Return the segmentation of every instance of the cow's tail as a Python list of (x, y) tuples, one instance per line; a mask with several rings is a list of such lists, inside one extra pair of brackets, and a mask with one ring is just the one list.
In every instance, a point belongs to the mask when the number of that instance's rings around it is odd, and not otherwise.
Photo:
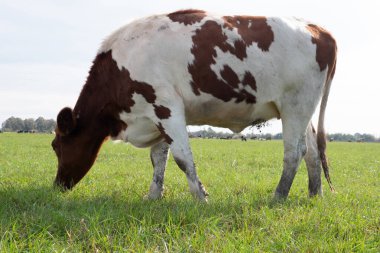
[(335, 54), (332, 66), (329, 66), (329, 70), (328, 73), (324, 87), (323, 92), (320, 108), (319, 118), (318, 122), (317, 139), (317, 143), (320, 157), (325, 177), (329, 185), (331, 191), (335, 193), (335, 190), (330, 179), (328, 163), (326, 153), (326, 137), (324, 125), (325, 112), (331, 85), (335, 70), (336, 61)]

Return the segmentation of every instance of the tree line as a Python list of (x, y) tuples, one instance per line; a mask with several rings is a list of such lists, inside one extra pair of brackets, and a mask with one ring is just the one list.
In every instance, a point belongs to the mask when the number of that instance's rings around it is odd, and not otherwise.
[[(54, 131), (56, 126), (55, 120), (51, 119), (45, 119), (42, 117), (40, 117), (35, 120), (31, 118), (27, 119), (23, 119), (14, 117), (10, 117), (3, 123), (0, 131), (7, 132), (31, 132), (50, 133)], [(229, 139), (238, 139), (242, 137), (248, 139), (271, 140), (278, 140), (282, 139), (282, 133), (273, 134), (267, 133), (266, 134), (260, 133), (256, 134), (252, 132), (244, 135), (242, 134), (234, 134), (226, 132), (218, 132), (214, 131), (210, 126), (209, 128), (191, 132), (189, 132), (189, 137), (200, 138), (206, 138)], [(328, 134), (327, 137), (329, 141), (363, 142), (380, 142), (380, 137), (376, 138), (374, 135), (357, 133), (353, 134), (348, 134), (337, 133), (333, 134)]]
[(270, 140), (274, 139), (272, 140), (282, 139), (282, 133), (274, 134), (268, 134), (270, 133), (264, 134), (256, 134), (252, 133), (246, 134), (236, 134), (225, 132), (218, 132), (214, 131), (210, 126), (209, 128), (201, 130), (190, 132), (189, 133), (189, 137), (194, 138), (206, 138), (213, 139), (211, 138), (220, 139), (240, 139), (243, 137), (246, 139), (251, 139)]
[(365, 134), (357, 133), (353, 134), (355, 135), (348, 134), (336, 133), (334, 134), (328, 134), (328, 139), (331, 141), (339, 141), (358, 142), (380, 142), (380, 137), (378, 138), (377, 139), (374, 135), (363, 133)]
[[(189, 132), (189, 136), (193, 138), (204, 138), (227, 139), (246, 139), (269, 140), (282, 140), (282, 133), (273, 134), (267, 133), (257, 133), (239, 134), (235, 134), (224, 132), (218, 132), (214, 131), (210, 126), (209, 128), (197, 131)], [(327, 139), (330, 141), (356, 142), (380, 142), (380, 137), (377, 139), (374, 135), (363, 133), (365, 134), (358, 133), (352, 134), (348, 134), (337, 133), (333, 134), (327, 134)]]
[(6, 120), (6, 121), (2, 123), (2, 128), (0, 129), (4, 132), (33, 132), (50, 133), (55, 130), (56, 123), (55, 120), (51, 119), (45, 119), (42, 117), (40, 117), (35, 120), (33, 118), (23, 119), (15, 117), (11, 117)]

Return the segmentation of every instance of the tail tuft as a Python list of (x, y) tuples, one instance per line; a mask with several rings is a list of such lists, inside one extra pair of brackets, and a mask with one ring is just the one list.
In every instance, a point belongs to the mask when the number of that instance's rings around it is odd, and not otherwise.
[(325, 133), (323, 132), (318, 132), (317, 139), (318, 146), (321, 162), (325, 177), (329, 185), (331, 192), (336, 192), (331, 180), (329, 173), (328, 160), (327, 162), (326, 151), (326, 140)]

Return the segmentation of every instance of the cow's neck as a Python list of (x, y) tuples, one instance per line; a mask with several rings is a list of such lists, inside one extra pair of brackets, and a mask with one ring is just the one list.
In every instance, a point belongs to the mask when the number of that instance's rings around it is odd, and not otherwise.
[(79, 121), (86, 126), (92, 126), (99, 129), (96, 131), (101, 131), (106, 136), (115, 134), (121, 129), (127, 127), (118, 120), (118, 113), (121, 111), (118, 99), (118, 94), (120, 83), (115, 80), (120, 72), (115, 61), (112, 58), (111, 51), (98, 54), (94, 61), (85, 84), (82, 90), (73, 112), (79, 117)]

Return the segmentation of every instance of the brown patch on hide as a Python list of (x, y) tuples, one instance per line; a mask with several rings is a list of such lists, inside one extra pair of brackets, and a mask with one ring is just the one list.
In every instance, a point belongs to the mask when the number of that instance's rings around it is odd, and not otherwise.
[(191, 52), (194, 56), (194, 62), (188, 66), (188, 70), (192, 77), (191, 85), (194, 94), (199, 95), (201, 91), (212, 95), (217, 98), (227, 102), (234, 99), (236, 103), (242, 102), (251, 103), (255, 103), (256, 99), (254, 96), (244, 89), (242, 90), (238, 89), (238, 84), (242, 82), (238, 74), (229, 65), (224, 65), (220, 73), (223, 79), (219, 79), (216, 73), (212, 70), (211, 66), (216, 64), (217, 53), (216, 48), (218, 48), (224, 53), (228, 52), (235, 56), (241, 60), (246, 57), (246, 48), (242, 42), (234, 42), (235, 47), (227, 42), (228, 37), (226, 35), (223, 31), (221, 25), (214, 21), (207, 21), (198, 29), (197, 29), (192, 37), (193, 45)]
[(156, 125), (158, 129), (161, 133), (161, 134), (164, 138), (166, 142), (170, 145), (173, 141), (173, 139), (166, 133), (164, 128), (161, 123), (160, 121), (160, 123)]
[(245, 86), (246, 85), (250, 86), (253, 90), (257, 91), (256, 82), (255, 78), (254, 77), (251, 73), (251, 72), (246, 71), (248, 72), (245, 72), (244, 78), (242, 82)]
[(274, 40), (274, 34), (271, 28), (267, 23), (266, 17), (244, 16), (224, 16), (223, 18), (225, 21), (224, 27), (230, 29), (228, 30), (233, 30), (233, 28), (237, 28), (238, 33), (242, 38), (246, 45), (249, 46), (256, 42), (258, 47), (263, 51), (268, 51), (271, 44)]
[(190, 9), (186, 10), (182, 10), (171, 13), (167, 15), (173, 22), (177, 22), (186, 25), (191, 25), (199, 22), (206, 16), (205, 11), (199, 10)]
[(240, 81), (237, 75), (228, 65), (224, 65), (224, 67), (222, 71), (220, 71), (220, 73), (223, 79), (230, 85), (235, 88), (238, 88), (238, 83), (239, 85)]
[(156, 116), (160, 119), (167, 119), (171, 116), (171, 112), (169, 108), (166, 107), (161, 105), (161, 106), (154, 105), (154, 108)]
[(316, 25), (312, 24), (308, 24), (306, 27), (310, 32), (312, 36), (312, 43), (316, 45), (316, 60), (320, 67), (320, 71), (324, 71), (328, 65), (328, 74), (327, 76), (328, 80), (332, 79), (334, 75), (336, 62), (337, 48), (336, 41), (330, 33), (324, 29)]
[(140, 82), (132, 79), (128, 70), (123, 67), (119, 69), (116, 62), (112, 57), (112, 52), (108, 51), (97, 56), (91, 69), (86, 83), (83, 88), (74, 110), (75, 112), (79, 113), (81, 117), (97, 115), (106, 105), (113, 104), (121, 111), (130, 112), (135, 102), (132, 95), (137, 94), (143, 96), (147, 103), (153, 104), (156, 100), (156, 96), (153, 87), (149, 84), (144, 82)]

